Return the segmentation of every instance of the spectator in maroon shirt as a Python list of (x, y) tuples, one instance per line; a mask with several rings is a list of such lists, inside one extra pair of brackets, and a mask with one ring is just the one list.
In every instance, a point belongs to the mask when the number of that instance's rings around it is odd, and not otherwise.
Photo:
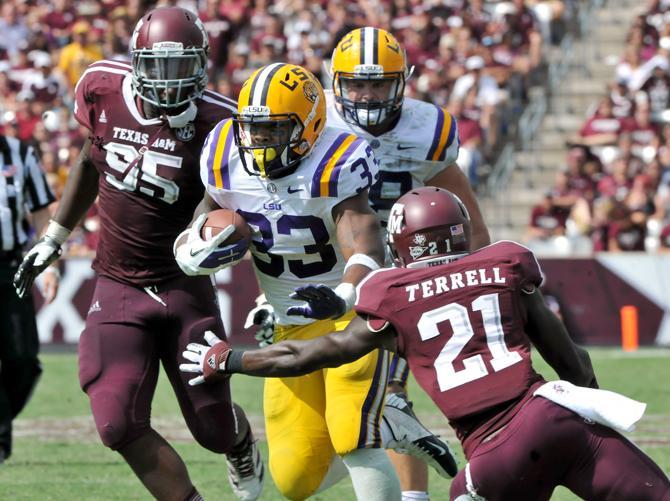
[(610, 97), (602, 99), (594, 115), (589, 118), (582, 127), (579, 133), (580, 138), (576, 142), (583, 145), (592, 146), (612, 145), (616, 144), (619, 135), (623, 129), (623, 122), (613, 114), (613, 105)]
[(634, 145), (643, 146), (658, 146), (659, 129), (657, 125), (651, 122), (651, 110), (648, 103), (639, 103), (635, 110), (633, 118), (629, 123), (629, 130), (632, 141)]
[(611, 224), (608, 229), (608, 252), (629, 251), (645, 251), (646, 225), (635, 221), (633, 212), (625, 204), (617, 203), (610, 213)]
[(458, 125), (458, 130), (460, 145), (459, 157), (457, 163), (464, 171), (470, 182), (473, 187), (477, 186), (479, 182), (478, 166), (482, 163), (483, 159), (480, 150), (482, 144), (483, 132), (481, 127), (478, 121), (467, 116), (463, 115), (464, 102), (457, 100), (451, 100), (448, 107), (449, 112), (456, 118)]
[(611, 173), (602, 177), (598, 183), (597, 190), (600, 196), (611, 197), (621, 201), (625, 198), (632, 187), (632, 178), (629, 174), (629, 164), (625, 158), (619, 157), (611, 163)]
[(670, 77), (662, 60), (659, 59), (654, 65), (652, 72), (640, 88), (647, 94), (652, 116), (656, 117), (669, 107), (670, 101)]
[(670, 219), (665, 224), (661, 231), (659, 239), (659, 252), (670, 253)]
[(532, 210), (529, 225), (527, 229), (526, 236), (527, 240), (538, 239), (545, 240), (552, 237), (564, 235), (567, 216), (553, 204), (553, 192), (547, 192), (540, 203), (534, 206)]
[(514, 34), (513, 45), (515, 49), (520, 50), (528, 54), (532, 68), (537, 67), (541, 61), (542, 55), (542, 38), (535, 15), (526, 5), (526, 0), (513, 0), (513, 4), (515, 8), (515, 13), (506, 15), (505, 18), (508, 29), (507, 31)]
[(587, 152), (582, 146), (573, 146), (568, 152), (566, 156), (566, 165), (565, 174), (567, 178), (567, 185), (568, 189), (581, 195), (588, 191), (594, 191), (596, 186), (596, 181), (589, 175), (585, 171), (585, 166), (587, 162)]

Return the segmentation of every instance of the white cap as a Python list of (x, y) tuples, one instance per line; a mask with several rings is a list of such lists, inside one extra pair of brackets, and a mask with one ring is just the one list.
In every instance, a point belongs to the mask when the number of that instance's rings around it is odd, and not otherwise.
[(484, 59), (480, 56), (471, 56), (466, 60), (465, 65), (466, 70), (471, 71), (483, 68), (485, 65)]

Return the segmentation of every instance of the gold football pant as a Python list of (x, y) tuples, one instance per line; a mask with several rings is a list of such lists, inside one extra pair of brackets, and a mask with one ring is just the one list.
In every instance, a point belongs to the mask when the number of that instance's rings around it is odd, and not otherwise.
[[(289, 378), (269, 378), (265, 379), (264, 408), (271, 475), (280, 492), (286, 497), (293, 500), (302, 500), (313, 494), (321, 483), (335, 454), (343, 455), (356, 449), (380, 447), (379, 421), (383, 407), (388, 367), (388, 353), (382, 350), (376, 350), (354, 362), (336, 368), (322, 369), (305, 376)], [(352, 312), (337, 320), (324, 320), (301, 326), (277, 326), (274, 338), (275, 343), (285, 339), (307, 340), (335, 331), (343, 331), (354, 316)]]

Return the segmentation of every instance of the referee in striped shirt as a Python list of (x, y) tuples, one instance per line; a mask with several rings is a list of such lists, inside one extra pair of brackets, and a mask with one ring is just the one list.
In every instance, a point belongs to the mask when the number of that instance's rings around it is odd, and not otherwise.
[[(10, 456), (12, 444), (12, 421), (26, 404), (41, 372), (41, 367), (38, 357), (39, 342), (32, 296), (29, 294), (22, 299), (15, 292), (12, 279), (22, 259), (22, 250), (31, 237), (31, 225), (26, 217), (30, 211), (33, 230), (39, 235), (48, 223), (50, 216), (47, 206), (55, 200), (33, 147), (15, 138), (0, 135), (0, 464)], [(43, 274), (42, 290), (46, 303), (54, 299), (58, 287), (58, 271), (52, 267), (52, 273)]]

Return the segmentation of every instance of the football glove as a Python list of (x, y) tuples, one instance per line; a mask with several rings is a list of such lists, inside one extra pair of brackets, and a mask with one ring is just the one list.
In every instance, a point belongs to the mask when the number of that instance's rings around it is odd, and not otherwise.
[(287, 315), (294, 315), (321, 320), (326, 319), (335, 319), (340, 317), (346, 313), (352, 307), (355, 300), (355, 290), (351, 284), (346, 283), (342, 283), (335, 290), (323, 284), (305, 286), (296, 288), (290, 296), (293, 299), (306, 301), (306, 306), (292, 306), (287, 309)]
[(258, 342), (260, 348), (273, 344), (273, 340), (275, 321), (275, 317), (274, 308), (268, 303), (264, 294), (262, 294), (256, 298), (256, 307), (249, 311), (244, 326), (246, 330), (254, 325), (258, 326), (254, 337)]
[[(225, 228), (213, 238), (207, 241), (201, 238), (201, 230), (207, 218), (207, 214), (202, 214), (195, 221), (192, 226), (181, 233), (175, 241), (173, 250), (177, 263), (184, 273), (189, 276), (202, 275), (210, 275), (241, 260), (248, 249), (248, 243), (244, 241), (229, 245), (220, 246), (235, 230), (235, 225), (230, 225)], [(178, 244), (186, 235), (186, 243)]]
[(26, 255), (20, 265), (14, 277), (13, 282), (17, 295), (22, 299), (31, 288), (35, 278), (51, 264), (59, 258), (62, 252), (61, 245), (51, 237), (45, 235), (34, 245)]
[(209, 383), (219, 381), (231, 376), (225, 373), (227, 359), (231, 351), (230, 345), (216, 336), (213, 332), (209, 330), (205, 332), (204, 337), (209, 346), (196, 343), (189, 343), (182, 355), (186, 359), (195, 363), (189, 364), (181, 364), (179, 368), (181, 372), (188, 373), (199, 374), (197, 376), (189, 380), (189, 385), (194, 386), (204, 383)]

